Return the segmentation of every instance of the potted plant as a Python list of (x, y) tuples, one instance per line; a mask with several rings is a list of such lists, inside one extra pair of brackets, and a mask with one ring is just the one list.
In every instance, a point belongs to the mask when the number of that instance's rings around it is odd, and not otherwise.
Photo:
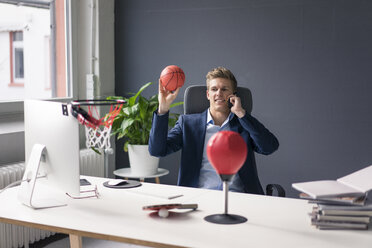
[[(150, 132), (152, 124), (152, 119), (153, 113), (158, 107), (158, 94), (154, 95), (148, 99), (141, 95), (142, 91), (153, 83), (149, 82), (141, 87), (138, 92), (129, 98), (114, 96), (107, 99), (123, 99), (127, 101), (120, 112), (115, 118), (112, 127), (112, 134), (117, 135), (117, 139), (125, 138), (125, 142), (123, 148), (125, 152), (128, 152), (131, 170), (134, 175), (140, 175), (144, 176), (156, 174), (158, 168), (159, 158), (151, 156), (148, 151), (148, 145)], [(170, 113), (169, 120), (169, 126), (173, 128), (180, 114)], [(183, 102), (178, 102), (171, 105), (171, 108), (183, 104)]]

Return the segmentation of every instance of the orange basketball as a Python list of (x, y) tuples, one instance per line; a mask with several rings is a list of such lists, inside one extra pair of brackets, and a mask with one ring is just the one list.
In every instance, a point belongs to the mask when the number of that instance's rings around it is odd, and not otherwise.
[(165, 67), (161, 73), (160, 77), (161, 81), (161, 84), (169, 91), (174, 91), (178, 88), (182, 87), (184, 85), (185, 79), (185, 75), (182, 69), (179, 67), (175, 65), (170, 65), (166, 67)]

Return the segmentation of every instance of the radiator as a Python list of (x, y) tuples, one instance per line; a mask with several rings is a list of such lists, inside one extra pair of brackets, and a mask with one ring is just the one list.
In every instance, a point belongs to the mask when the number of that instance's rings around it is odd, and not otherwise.
[[(0, 223), (0, 248), (12, 248), (23, 247), (28, 248), (30, 243), (33, 243), (50, 236), (56, 233), (53, 232), (45, 231), (39, 229), (31, 228), (20, 226), (10, 224)], [(19, 163), (11, 164), (4, 166), (0, 167), (0, 189), (15, 181), (21, 180), (23, 175), (25, 166), (23, 161)]]
[(83, 149), (81, 150), (80, 151), (80, 173), (81, 175), (92, 176), (101, 177), (105, 177), (105, 154), (99, 154), (94, 151), (91, 149)]
[[(30, 243), (31, 244), (55, 234), (54, 232), (44, 231), (39, 229), (31, 228), (9, 224), (0, 223), (0, 248), (16, 248), (21, 247), (28, 248)], [(90, 176), (104, 177), (105, 173), (104, 159), (105, 155), (100, 155), (90, 149), (84, 149), (80, 151), (80, 174)], [(23, 179), (22, 178), (25, 166), (23, 161), (18, 163), (0, 166), (0, 189), (15, 181)]]

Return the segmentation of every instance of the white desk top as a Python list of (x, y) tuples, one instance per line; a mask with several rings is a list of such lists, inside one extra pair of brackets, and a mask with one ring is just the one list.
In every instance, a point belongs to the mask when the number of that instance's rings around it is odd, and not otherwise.
[[(0, 195), (0, 222), (16, 223), (55, 231), (96, 238), (160, 247), (238, 247), (328, 247), (371, 247), (372, 241), (372, 230), (364, 231), (320, 231), (310, 225), (310, 219), (307, 213), (311, 211), (312, 205), (308, 204), (306, 200), (283, 198), (237, 193), (229, 193), (229, 213), (241, 215), (249, 219), (246, 223), (234, 225), (219, 225), (206, 222), (203, 218), (209, 214), (223, 213), (223, 192), (149, 183), (143, 183), (141, 187), (129, 189), (114, 189), (101, 186), (107, 179), (101, 178), (85, 177), (90, 181), (97, 184), (101, 196), (98, 200), (93, 198), (76, 200), (67, 197), (63, 197), (69, 205), (64, 207), (36, 210), (26, 207), (17, 201), (17, 191), (18, 187), (7, 190)], [(163, 203), (196, 203), (200, 205), (197, 211), (184, 213), (173, 213), (167, 218), (161, 218), (150, 212), (142, 210), (142, 206)], [(165, 194), (182, 194), (185, 196), (171, 200), (166, 200), (135, 192)]]

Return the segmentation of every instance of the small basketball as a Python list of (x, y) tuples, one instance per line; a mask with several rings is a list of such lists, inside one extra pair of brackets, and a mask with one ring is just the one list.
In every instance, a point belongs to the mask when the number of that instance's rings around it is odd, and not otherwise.
[(161, 73), (160, 77), (162, 86), (166, 88), (169, 91), (174, 91), (178, 88), (182, 87), (184, 85), (185, 79), (185, 75), (182, 69), (179, 67), (175, 65), (170, 65), (166, 67), (165, 67)]

